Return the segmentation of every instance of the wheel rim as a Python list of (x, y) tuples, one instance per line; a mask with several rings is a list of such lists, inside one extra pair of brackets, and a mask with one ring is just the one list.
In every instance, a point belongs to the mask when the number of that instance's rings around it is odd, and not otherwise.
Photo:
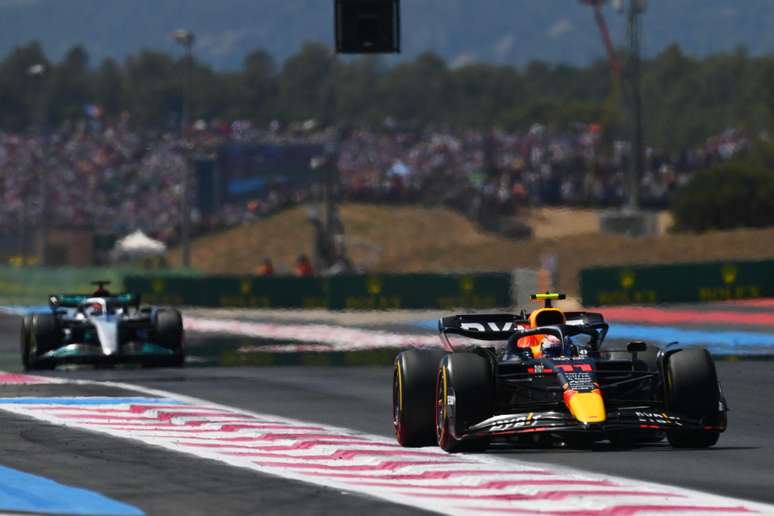
[(443, 440), (445, 436), (447, 409), (446, 405), (447, 397), (447, 386), (445, 368), (442, 366), (438, 374), (436, 393), (436, 434), (439, 442)]
[(393, 422), (396, 435), (398, 435), (400, 430), (400, 418), (403, 401), (402, 396), (402, 379), (399, 364), (396, 364), (393, 380)]

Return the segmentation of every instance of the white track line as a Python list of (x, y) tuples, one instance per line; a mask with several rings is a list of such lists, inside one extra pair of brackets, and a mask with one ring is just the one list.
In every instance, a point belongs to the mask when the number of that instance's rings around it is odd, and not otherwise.
[(372, 496), (392, 502), (452, 515), (489, 514), (545, 514), (575, 516), (624, 516), (654, 514), (727, 514), (750, 513), (774, 514), (774, 507), (685, 489), (565, 468), (504, 459), (491, 455), (448, 455), (437, 448), (407, 449), (399, 447), (393, 440), (348, 429), (246, 411), (164, 391), (116, 382), (98, 383), (169, 400), (160, 404), (127, 403), (122, 405), (52, 404), (2, 404), (0, 409), (62, 426), (97, 432), (289, 479)]

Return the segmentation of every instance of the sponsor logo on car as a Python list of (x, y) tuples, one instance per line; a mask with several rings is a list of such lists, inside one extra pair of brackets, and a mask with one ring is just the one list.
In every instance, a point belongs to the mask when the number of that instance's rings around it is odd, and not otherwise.
[(461, 323), (460, 325), (463, 330), (470, 331), (489, 332), (487, 331), (496, 332), (507, 332), (513, 330), (520, 330), (524, 329), (523, 326), (514, 326), (514, 322), (506, 322), (500, 328), (496, 322), (492, 322), (482, 323), (471, 322), (467, 323)]
[(499, 423), (488, 428), (490, 432), (500, 432), (532, 427), (537, 426), (541, 419), (541, 415), (535, 415), (532, 412), (528, 414), (497, 422)]
[(635, 416), (639, 419), (641, 423), (666, 426), (666, 425), (677, 426), (684, 426), (680, 418), (676, 416), (670, 416), (665, 413), (635, 411)]

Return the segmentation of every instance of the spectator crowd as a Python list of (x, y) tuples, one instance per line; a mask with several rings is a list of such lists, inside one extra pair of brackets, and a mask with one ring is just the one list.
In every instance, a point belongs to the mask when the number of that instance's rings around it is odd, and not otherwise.
[[(214, 153), (224, 143), (293, 142), (319, 143), (331, 138), (332, 133), (316, 129), (313, 124), (296, 133), (275, 128), (259, 131), (248, 122), (208, 125), (199, 121), (185, 137), (171, 134), (147, 134), (130, 129), (128, 124), (118, 123), (104, 128), (86, 124), (67, 126), (44, 136), (0, 132), (0, 232), (11, 233), (43, 223), (59, 226), (92, 228), (99, 232), (121, 236), (138, 228), (167, 243), (177, 239), (187, 155)], [(342, 199), (379, 202), (432, 202), (485, 200), (506, 215), (521, 206), (558, 205), (609, 207), (619, 205), (623, 201), (629, 150), (624, 142), (601, 142), (601, 128), (583, 124), (559, 133), (537, 124), (528, 130), (516, 133), (471, 131), (449, 132), (354, 131), (345, 136), (338, 147), (339, 195)], [(640, 193), (645, 206), (665, 207), (671, 192), (687, 181), (693, 173), (738, 154), (750, 144), (744, 133), (730, 130), (699, 146), (669, 156), (648, 148)], [(252, 199), (224, 203), (206, 219), (194, 212), (194, 225), (200, 231), (232, 226), (319, 196), (318, 185), (312, 181), (292, 187), (271, 182)], [(195, 183), (189, 193), (195, 198)]]
[[(462, 192), (476, 191), (495, 204), (510, 212), (514, 204), (530, 206), (551, 205), (603, 207), (618, 206), (623, 202), (630, 145), (623, 142), (612, 142), (612, 152), (601, 152), (601, 129), (594, 125), (580, 125), (571, 131), (557, 133), (535, 124), (530, 130), (522, 133), (480, 132), (417, 134), (357, 132), (344, 144), (340, 165), (344, 193), (353, 199), (409, 202), (419, 200), (441, 199)], [(656, 208), (667, 207), (670, 193), (687, 181), (694, 172), (730, 158), (748, 146), (748, 140), (741, 132), (731, 130), (707, 141), (705, 145), (670, 156), (646, 149), (644, 174), (641, 180), (641, 200), (644, 205)]]

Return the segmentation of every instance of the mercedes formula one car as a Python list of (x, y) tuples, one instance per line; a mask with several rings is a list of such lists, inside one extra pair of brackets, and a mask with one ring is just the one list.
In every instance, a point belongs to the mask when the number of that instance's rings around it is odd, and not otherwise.
[(140, 305), (140, 295), (126, 293), (112, 295), (104, 288), (109, 282), (95, 282), (98, 287), (93, 294), (61, 295), (50, 295), (49, 300), (50, 312), (27, 315), (23, 319), (21, 331), (21, 348), (22, 360), (25, 370), (54, 369), (58, 364), (71, 363), (110, 364), (132, 362), (153, 366), (181, 367), (185, 361), (184, 334), (181, 314), (175, 309)]
[(539, 294), (532, 298), (545, 301), (545, 307), (528, 314), (462, 315), (442, 318), (438, 323), (444, 350), (403, 350), (395, 360), (393, 387), (393, 420), (398, 443), (410, 447), (436, 444), (446, 451), (482, 451), (495, 441), (527, 444), (560, 444), (566, 446), (587, 446), (606, 439), (616, 446), (629, 447), (638, 443), (659, 441), (666, 437), (674, 448), (703, 448), (713, 446), (726, 428), (727, 407), (710, 354), (703, 348), (680, 348), (676, 343), (663, 348), (637, 341), (618, 348), (603, 343), (609, 328), (601, 314), (589, 312), (564, 312), (552, 307), (551, 300), (564, 299), (562, 294)]

